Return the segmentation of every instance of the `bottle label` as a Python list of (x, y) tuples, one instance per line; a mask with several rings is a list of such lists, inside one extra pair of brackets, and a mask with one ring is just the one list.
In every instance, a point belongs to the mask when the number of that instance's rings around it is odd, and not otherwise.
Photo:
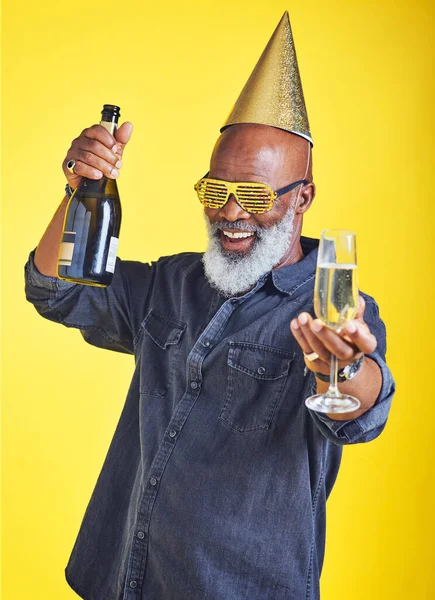
[(58, 261), (58, 265), (63, 266), (71, 266), (75, 242), (76, 232), (64, 231), (59, 251)]
[(106, 271), (113, 273), (114, 273), (117, 253), (119, 238), (113, 237), (112, 235), (111, 239), (108, 252), (108, 256), (106, 268)]

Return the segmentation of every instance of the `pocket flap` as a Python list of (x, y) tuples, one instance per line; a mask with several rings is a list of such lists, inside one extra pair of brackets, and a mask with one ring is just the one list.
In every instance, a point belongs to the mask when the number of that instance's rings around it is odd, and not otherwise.
[(288, 375), (291, 362), (295, 354), (284, 350), (263, 345), (244, 342), (230, 342), (230, 347), (228, 355), (228, 365), (253, 377), (265, 380), (273, 380)]
[(170, 345), (173, 345), (178, 343), (186, 327), (186, 324), (179, 321), (169, 319), (154, 309), (151, 309), (142, 324), (145, 331), (160, 348), (165, 349)]

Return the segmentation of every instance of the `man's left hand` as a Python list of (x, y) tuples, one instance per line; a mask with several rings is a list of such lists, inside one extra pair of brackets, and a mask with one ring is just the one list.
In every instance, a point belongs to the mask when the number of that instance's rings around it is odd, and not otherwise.
[[(375, 337), (370, 331), (363, 318), (365, 307), (365, 302), (362, 296), (359, 296), (359, 302), (355, 319), (346, 323), (341, 331), (337, 332), (331, 329), (318, 319), (313, 319), (309, 313), (304, 312), (291, 322), (291, 331), (303, 351), (306, 366), (311, 371), (329, 375), (331, 354), (337, 356), (340, 369), (358, 360), (362, 354), (368, 354), (374, 351), (377, 345), (377, 341)], [(314, 352), (320, 357), (312, 361), (306, 357)]]

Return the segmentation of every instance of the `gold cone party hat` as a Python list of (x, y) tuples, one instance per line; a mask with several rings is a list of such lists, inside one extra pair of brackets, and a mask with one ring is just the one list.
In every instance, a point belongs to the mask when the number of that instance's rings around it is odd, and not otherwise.
[(291, 132), (308, 140), (313, 146), (304, 99), (288, 12), (286, 10), (243, 89), (227, 120), (221, 129), (221, 133), (228, 126), (239, 123), (252, 123), (269, 125)]

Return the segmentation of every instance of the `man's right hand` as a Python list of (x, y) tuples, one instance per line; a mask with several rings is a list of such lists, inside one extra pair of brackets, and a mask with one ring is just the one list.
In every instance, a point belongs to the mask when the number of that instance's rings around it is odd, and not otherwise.
[[(84, 177), (97, 180), (104, 176), (114, 179), (118, 177), (122, 162), (123, 151), (131, 136), (134, 126), (129, 122), (124, 122), (115, 133), (114, 138), (105, 127), (96, 124), (84, 130), (78, 138), (74, 139), (62, 164), (62, 169), (71, 188), (76, 189)], [(70, 173), (66, 166), (70, 159), (75, 160), (74, 174)]]

